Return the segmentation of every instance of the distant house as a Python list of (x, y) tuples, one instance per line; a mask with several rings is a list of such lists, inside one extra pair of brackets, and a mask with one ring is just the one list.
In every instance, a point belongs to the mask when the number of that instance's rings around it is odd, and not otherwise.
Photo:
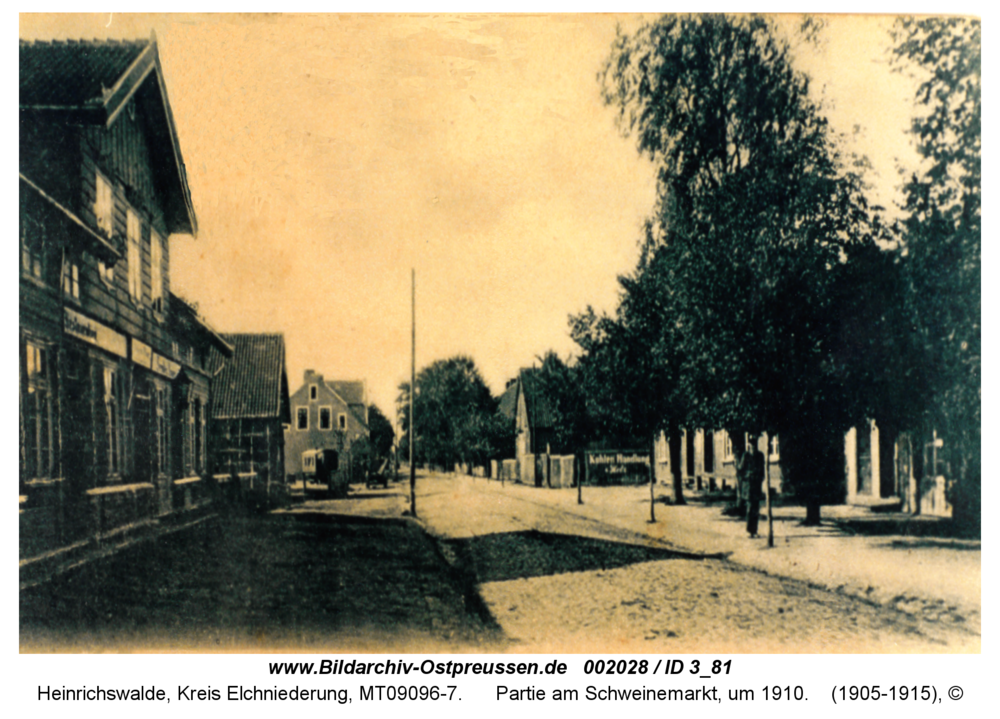
[(514, 423), (516, 432), (514, 452), (521, 480), (527, 483), (534, 484), (542, 475), (536, 471), (536, 456), (551, 452), (554, 439), (554, 419), (549, 404), (541, 390), (540, 383), (536, 375), (537, 370), (522, 368), (514, 379), (509, 381), (499, 403), (498, 412)]
[(303, 451), (315, 449), (334, 449), (342, 458), (341, 464), (347, 472), (350, 466), (350, 451), (359, 441), (368, 439), (367, 392), (364, 380), (328, 380), (309, 368), (304, 374), (303, 384), (290, 398), (291, 415), (290, 424), (285, 434), (286, 472), (289, 476), (297, 476), (302, 470), (301, 460)]
[(275, 500), (283, 494), (285, 483), (285, 466), (284, 427), (291, 422), (289, 390), (286, 370), (284, 337), (280, 334), (226, 334), (222, 337), (235, 349), (232, 358), (224, 362), (214, 380), (211, 416), (211, 433), (216, 450), (213, 475), (247, 475), (252, 489), (259, 489)]
[[(680, 474), (686, 487), (697, 490), (734, 489), (737, 483), (733, 438), (724, 430), (697, 430), (681, 430), (680, 453)], [(663, 484), (671, 484), (670, 452), (666, 437), (661, 432), (654, 444), (654, 469), (656, 481)], [(773, 490), (780, 491), (782, 477), (780, 463), (779, 438), (775, 436), (769, 439), (768, 463)]]

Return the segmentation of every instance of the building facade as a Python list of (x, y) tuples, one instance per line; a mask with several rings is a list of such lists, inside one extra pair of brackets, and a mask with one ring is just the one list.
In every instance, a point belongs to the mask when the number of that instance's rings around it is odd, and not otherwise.
[(224, 334), (222, 338), (234, 348), (233, 356), (226, 361), (216, 354), (220, 367), (213, 383), (210, 433), (215, 451), (212, 473), (225, 482), (235, 478), (241, 482), (241, 489), (248, 492), (262, 504), (279, 504), (285, 497), (285, 428), (290, 422), (289, 389), (286, 370), (284, 337), (280, 334)]
[(285, 434), (286, 458), (286, 473), (292, 478), (299, 476), (302, 471), (302, 453), (308, 450), (323, 449), (334, 449), (340, 458), (338, 471), (353, 471), (352, 449), (367, 444), (368, 435), (367, 391), (364, 380), (326, 380), (312, 369), (306, 369), (303, 384), (290, 398), (291, 412), (291, 422)]
[(227, 358), (233, 350), (198, 314), (196, 307), (170, 292), (170, 234), (195, 234), (197, 225), (154, 37), (136, 42), (20, 42), (20, 122), (19, 309), (20, 550), (22, 574), (33, 562), (79, 546), (119, 542), (209, 498), (204, 482), (209, 466), (207, 423), (211, 384), (207, 364), (211, 350)]

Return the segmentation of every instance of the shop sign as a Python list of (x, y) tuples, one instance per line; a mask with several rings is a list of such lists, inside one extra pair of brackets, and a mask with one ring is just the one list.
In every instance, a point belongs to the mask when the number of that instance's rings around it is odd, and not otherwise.
[(636, 450), (602, 450), (585, 452), (585, 462), (586, 474), (588, 483), (601, 485), (612, 484), (626, 484), (643, 483), (649, 481), (649, 468), (650, 464), (649, 453)]
[(172, 380), (180, 373), (181, 365), (154, 352), (152, 355), (152, 361), (151, 370)]
[(152, 351), (150, 347), (144, 343), (134, 338), (131, 339), (132, 355), (132, 361), (137, 364), (148, 369), (152, 367)]
[(64, 308), (64, 332), (69, 335), (124, 358), (127, 357), (127, 337), (69, 308)]

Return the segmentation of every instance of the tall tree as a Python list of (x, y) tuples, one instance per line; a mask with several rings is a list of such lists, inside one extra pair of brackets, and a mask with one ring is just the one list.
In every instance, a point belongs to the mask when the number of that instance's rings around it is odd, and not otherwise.
[[(474, 458), (477, 440), (470, 435), (469, 429), (489, 425), (482, 420), (495, 415), (496, 403), (471, 357), (457, 356), (444, 360), (438, 360), (417, 372), (414, 400), (414, 413), (415, 457), (420, 461), (450, 469), (458, 462), (471, 462)], [(409, 430), (409, 382), (400, 385), (399, 408), (400, 425), (405, 437)]]
[(564, 361), (554, 352), (550, 350), (543, 356), (539, 368), (527, 371), (534, 388), (544, 402), (552, 423), (552, 451), (558, 454), (575, 454), (584, 448), (590, 436), (589, 418), (587, 413), (585, 397), (577, 366)]
[[(665, 314), (680, 364), (674, 381), (690, 425), (726, 429), (735, 437), (770, 432), (802, 446), (802, 457), (848, 427), (860, 409), (837, 345), (843, 318), (834, 287), (844, 277), (854, 247), (872, 246), (883, 230), (867, 203), (861, 178), (841, 157), (821, 109), (810, 99), (808, 79), (794, 69), (789, 48), (769, 20), (755, 16), (666, 16), (628, 35), (619, 33), (601, 77), (605, 102), (617, 107), (620, 130), (636, 136), (639, 152), (648, 155), (658, 167), (658, 202), (643, 254), (664, 267), (659, 273), (670, 306)], [(816, 523), (830, 485), (844, 485), (830, 477), (818, 488), (808, 467), (795, 467), (785, 476), (807, 507), (807, 522)], [(734, 449), (740, 461), (744, 443), (734, 441)]]
[(368, 406), (368, 414), (369, 436), (376, 458), (383, 460), (390, 457), (395, 438), (395, 433), (391, 423), (374, 403)]
[(910, 286), (909, 307), (928, 359), (927, 419), (946, 439), (940, 454), (949, 469), (942, 471), (954, 481), (952, 498), (956, 518), (977, 532), (981, 521), (981, 23), (977, 18), (899, 18), (893, 30), (896, 67), (914, 72), (919, 80), (916, 100), (921, 109), (911, 126), (925, 165), (905, 183), (904, 265)]

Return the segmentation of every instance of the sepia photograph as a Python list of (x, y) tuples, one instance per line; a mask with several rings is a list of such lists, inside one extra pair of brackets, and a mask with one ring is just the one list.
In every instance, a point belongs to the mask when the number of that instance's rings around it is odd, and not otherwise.
[(692, 14), (27, 14), (19, 14), (19, 621), (21, 654), (165, 653), (658, 654), (977, 654), (981, 652), (981, 19), (962, 15)]

